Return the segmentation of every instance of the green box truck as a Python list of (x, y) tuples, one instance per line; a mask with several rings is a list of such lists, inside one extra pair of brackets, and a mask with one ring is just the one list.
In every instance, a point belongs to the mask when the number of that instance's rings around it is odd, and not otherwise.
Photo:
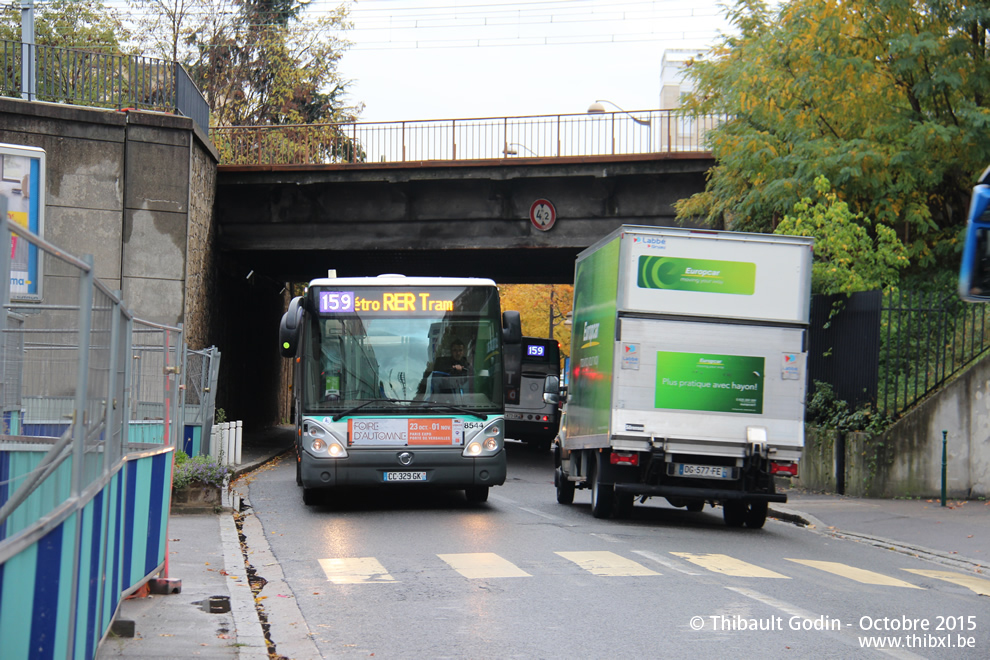
[(673, 505), (699, 512), (707, 503), (721, 506), (728, 526), (763, 527), (769, 502), (786, 502), (786, 495), (774, 491), (775, 475), (795, 476), (803, 446), (807, 348), (813, 243), (811, 238), (624, 225), (578, 255), (575, 270), (569, 393), (565, 420), (554, 444), (557, 502), (571, 504), (576, 488), (590, 488), (593, 515), (600, 518), (627, 516), (635, 501), (662, 495)]

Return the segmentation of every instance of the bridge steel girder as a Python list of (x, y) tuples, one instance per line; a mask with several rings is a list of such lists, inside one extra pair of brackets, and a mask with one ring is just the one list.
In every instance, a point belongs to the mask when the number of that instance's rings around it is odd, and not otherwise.
[[(341, 276), (368, 276), (393, 271), (409, 275), (449, 275), (489, 277), (500, 283), (571, 283), (576, 255), (621, 224), (676, 226), (674, 203), (704, 189), (706, 172), (715, 164), (708, 152), (549, 159), (528, 158), (450, 163), (378, 163), (320, 166), (219, 166), (215, 209), (220, 251), (279, 282), (300, 282), (324, 275), (331, 267)], [(550, 199), (556, 210), (556, 222), (548, 232), (537, 229), (529, 219), (529, 209), (536, 199)]]

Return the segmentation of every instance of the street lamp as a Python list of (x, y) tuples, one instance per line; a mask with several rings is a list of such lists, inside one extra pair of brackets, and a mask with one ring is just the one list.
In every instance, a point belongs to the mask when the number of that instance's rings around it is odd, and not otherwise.
[[(642, 119), (633, 115), (613, 102), (604, 99), (600, 99), (591, 104), (587, 110), (587, 114), (603, 114), (607, 111), (602, 103), (607, 103), (613, 106), (633, 120), (636, 123), (647, 127), (648, 131), (647, 144), (647, 151), (652, 152), (652, 124), (650, 119)], [(615, 146), (615, 137), (613, 131), (613, 155)], [(613, 114), (613, 125), (614, 123), (614, 112)]]
[(523, 149), (530, 153), (533, 157), (538, 157), (538, 154), (532, 151), (531, 149), (524, 145), (519, 143), (507, 143), (502, 153), (507, 156), (514, 155), (518, 155), (518, 151), (510, 147), (518, 147)]
[(587, 114), (604, 114), (606, 110), (602, 103), (608, 103), (616, 108), (621, 112), (627, 115), (637, 123), (646, 126), (651, 126), (651, 122), (649, 119), (645, 119), (638, 118), (611, 101), (605, 100), (597, 100), (591, 104), (587, 110)]

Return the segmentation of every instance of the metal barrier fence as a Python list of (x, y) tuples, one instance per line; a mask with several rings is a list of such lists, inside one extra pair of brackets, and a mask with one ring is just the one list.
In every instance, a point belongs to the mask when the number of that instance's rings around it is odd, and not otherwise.
[[(44, 302), (11, 302), (9, 284), (0, 289), (0, 403), (3, 407), (0, 435), (0, 629), (4, 658), (53, 657), (93, 657), (123, 597), (151, 577), (162, 573), (167, 565), (166, 535), (171, 489), (172, 454), (184, 439), (187, 417), (212, 426), (212, 398), (219, 355), (212, 349), (187, 358), (182, 329), (133, 318), (117, 295), (96, 279), (92, 257), (76, 258), (7, 219), (6, 198), (0, 195), (0, 246), (11, 245), (12, 234), (38, 248), (45, 275)], [(0, 274), (10, 282), (11, 250), (0, 248)], [(185, 365), (198, 364), (192, 380)]]
[(118, 109), (135, 108), (181, 114), (192, 119), (208, 134), (209, 130), (209, 105), (180, 63), (136, 55), (118, 55), (0, 40), (0, 95), (42, 101)]
[(990, 346), (990, 312), (989, 306), (965, 304), (953, 293), (923, 293), (898, 291), (884, 297), (881, 315), (880, 381), (877, 402), (879, 412), (895, 418), (945, 383), (953, 376), (985, 353)]
[(453, 119), (389, 122), (362, 122), (297, 125), (217, 127), (211, 138), (220, 153), (222, 164), (266, 165), (298, 165), (490, 160), (495, 159), (551, 158), (697, 152), (707, 151), (705, 134), (726, 120), (724, 116), (688, 116), (673, 110), (643, 110), (639, 111), (464, 119)]

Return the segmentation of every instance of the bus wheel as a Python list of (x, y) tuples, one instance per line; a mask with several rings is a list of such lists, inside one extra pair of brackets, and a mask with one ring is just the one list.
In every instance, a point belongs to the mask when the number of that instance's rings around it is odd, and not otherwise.
[(703, 510), (705, 503), (704, 501), (691, 501), (686, 504), (687, 511), (694, 513), (700, 512)]
[(319, 504), (322, 498), (322, 494), (319, 489), (309, 488), (303, 488), (302, 491), (304, 505), (311, 506)]
[(590, 463), (593, 471), (590, 477), (591, 485), (591, 501), (592, 513), (595, 518), (608, 518), (613, 514), (614, 499), (615, 493), (613, 484), (603, 484), (600, 480), (600, 464), (602, 453), (596, 452), (594, 461)]
[(527, 446), (532, 450), (536, 452), (545, 452), (549, 450), (551, 446), (551, 439), (545, 438), (540, 439), (527, 441)]
[(554, 479), (556, 488), (557, 502), (561, 504), (572, 504), (574, 498), (575, 486), (574, 482), (569, 481), (567, 477), (563, 472), (561, 467), (556, 467), (554, 475)]
[(303, 485), (301, 474), (301, 462), (297, 456), (296, 461), (296, 483), (298, 487)]
[(479, 486), (477, 487), (472, 487), (464, 489), (467, 501), (471, 503), (482, 503), (487, 502), (489, 494), (489, 486)]

